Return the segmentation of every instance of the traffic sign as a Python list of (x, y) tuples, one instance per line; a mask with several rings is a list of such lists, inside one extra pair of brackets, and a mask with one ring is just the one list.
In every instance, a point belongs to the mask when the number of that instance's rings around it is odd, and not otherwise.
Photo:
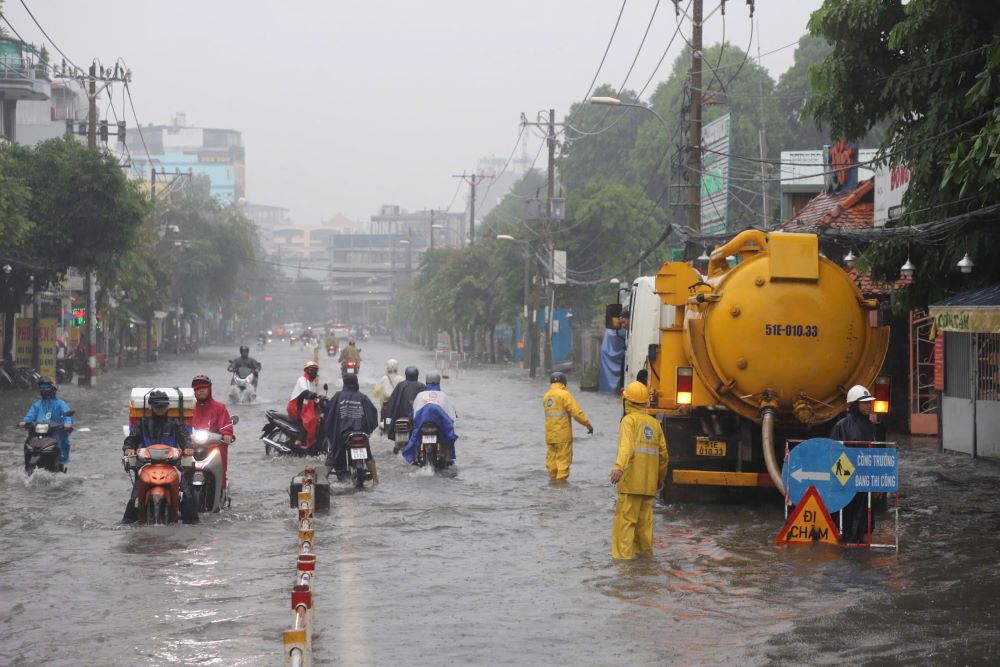
[(815, 487), (828, 512), (838, 511), (847, 505), (856, 493), (856, 488), (847, 489), (841, 481), (847, 469), (842, 461), (838, 467), (838, 460), (847, 449), (837, 441), (826, 438), (814, 438), (802, 442), (792, 449), (782, 472), (787, 487), (789, 502), (798, 505), (809, 487)]
[(784, 543), (820, 542), (832, 544), (839, 544), (840, 534), (827, 509), (824, 505), (816, 487), (810, 486), (806, 491), (775, 540), (775, 544)]
[(841, 510), (858, 492), (894, 492), (898, 490), (898, 450), (890, 448), (868, 448), (846, 447), (838, 441), (826, 438), (812, 438), (801, 443), (792, 449), (782, 472), (788, 491), (789, 502), (798, 504), (808, 488), (814, 485), (829, 512)]
[(854, 468), (853, 472), (844, 483), (844, 488), (856, 492), (894, 492), (898, 490), (898, 450), (890, 448), (845, 448), (844, 456)]

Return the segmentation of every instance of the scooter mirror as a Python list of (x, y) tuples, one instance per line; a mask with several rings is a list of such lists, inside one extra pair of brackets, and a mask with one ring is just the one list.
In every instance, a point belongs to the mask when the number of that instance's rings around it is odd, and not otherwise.
[(239, 416), (232, 416), (231, 418), (231, 422), (234, 426), (235, 425), (239, 422), (240, 419)]
[(325, 383), (323, 386), (324, 391), (328, 391), (328, 384)]

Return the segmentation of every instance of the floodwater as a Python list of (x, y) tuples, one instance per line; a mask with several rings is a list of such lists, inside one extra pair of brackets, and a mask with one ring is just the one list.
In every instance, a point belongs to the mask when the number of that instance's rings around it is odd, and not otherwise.
[[(1000, 594), (1000, 495), (996, 491), (1000, 465), (939, 452), (932, 441), (901, 442), (900, 552), (846, 550), (822, 546), (773, 546), (782, 518), (780, 504), (762, 507), (703, 504), (658, 505), (655, 511), (655, 556), (624, 564), (609, 559), (615, 490), (606, 479), (615, 454), (619, 407), (608, 397), (575, 392), (597, 431), (589, 438), (579, 427), (570, 484), (551, 487), (545, 471), (540, 398), (547, 385), (509, 367), (452, 371), (442, 387), (453, 396), (460, 414), (457, 475), (449, 478), (415, 472), (391, 454), (391, 443), (376, 435), (372, 442), (383, 484), (361, 493), (336, 485), (330, 514), (318, 517), (314, 650), (316, 664), (626, 664), (995, 664), (1000, 658), (997, 604)], [(70, 474), (23, 476), (20, 433), (12, 428), (36, 394), (0, 393), (0, 665), (281, 665), (282, 631), (289, 627), (296, 544), (294, 513), (288, 506), (288, 483), (305, 461), (265, 458), (258, 436), (266, 408), (283, 407), (307, 353), (282, 343), (254, 354), (264, 365), (259, 404), (232, 409), (241, 419), (230, 455), (233, 507), (194, 526), (136, 527), (118, 525), (131, 486), (120, 465), (121, 429), (131, 386), (186, 385), (195, 373), (208, 372), (225, 388), (227, 349), (217, 348), (103, 376), (98, 390), (64, 387), (59, 393), (77, 412), (77, 425), (91, 430), (74, 434)], [(434, 362), (429, 353), (375, 339), (363, 344), (362, 388), (369, 390), (389, 355), (426, 371)], [(323, 357), (320, 372), (329, 379), (339, 369)]]

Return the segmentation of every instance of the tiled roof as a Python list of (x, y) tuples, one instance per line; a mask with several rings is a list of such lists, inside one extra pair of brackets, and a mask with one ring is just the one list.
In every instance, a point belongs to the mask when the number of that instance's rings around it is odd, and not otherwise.
[(873, 178), (863, 182), (854, 190), (838, 193), (821, 193), (805, 205), (796, 216), (780, 225), (783, 231), (794, 232), (817, 232), (824, 228), (834, 227), (840, 229), (869, 229), (873, 227), (874, 205), (869, 196), (873, 190)]
[(912, 282), (912, 278), (902, 277), (891, 283), (877, 282), (873, 280), (870, 274), (862, 274), (858, 272), (856, 268), (852, 268), (847, 271), (851, 278), (858, 287), (861, 292), (866, 295), (875, 294), (891, 294), (902, 289)]

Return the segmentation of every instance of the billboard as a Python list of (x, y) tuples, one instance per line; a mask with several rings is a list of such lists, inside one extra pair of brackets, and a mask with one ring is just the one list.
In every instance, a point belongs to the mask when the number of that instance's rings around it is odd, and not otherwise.
[(903, 213), (902, 204), (904, 195), (907, 190), (911, 174), (910, 168), (903, 163), (894, 167), (886, 165), (881, 165), (876, 169), (874, 177), (874, 227), (883, 227), (888, 220), (900, 217)]
[(726, 114), (704, 125), (702, 132), (702, 151), (701, 160), (702, 166), (701, 189), (701, 229), (704, 234), (724, 233), (728, 227), (728, 214), (730, 163), (729, 156), (731, 137), (731, 114)]

